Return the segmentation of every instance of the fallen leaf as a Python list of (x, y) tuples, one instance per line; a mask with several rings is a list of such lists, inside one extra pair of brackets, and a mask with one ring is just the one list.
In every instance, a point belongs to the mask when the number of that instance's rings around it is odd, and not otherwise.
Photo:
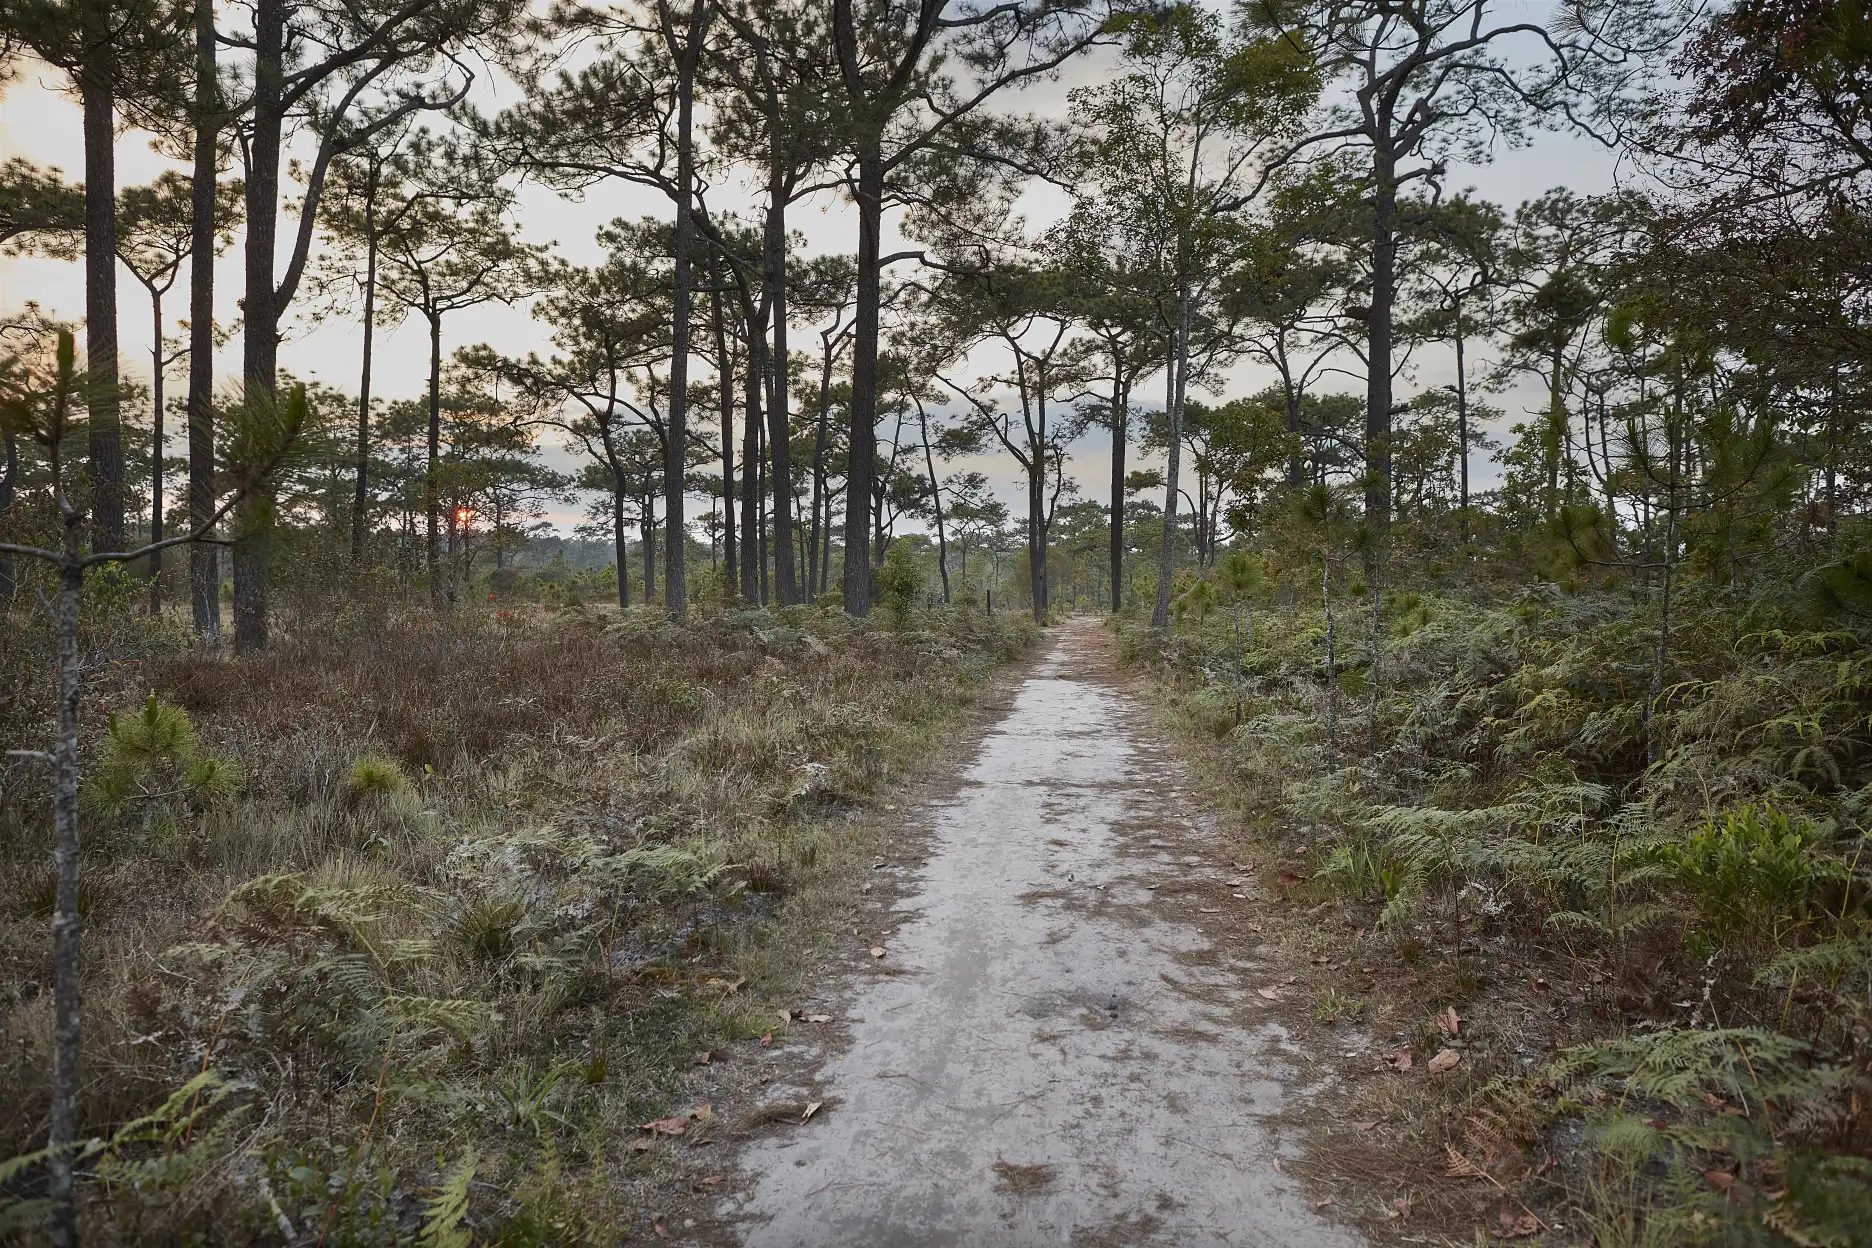
[(1306, 877), (1295, 873), (1291, 871), (1281, 871), (1277, 877), (1279, 883), (1286, 885), (1294, 885), (1303, 882)]
[(1407, 1197), (1396, 1197), (1391, 1204), (1397, 1218), (1407, 1220), (1410, 1215), (1411, 1207)]
[(1395, 1069), (1401, 1072), (1411, 1070), (1414, 1063), (1413, 1055), (1409, 1047), (1384, 1056), (1383, 1060)]
[(705, 1103), (690, 1111), (689, 1117), (696, 1122), (706, 1122), (712, 1119), (714, 1115), (712, 1103)]
[(786, 1009), (780, 1009), (776, 1012), (779, 1014), (781, 1023), (784, 1026), (790, 1023), (793, 1019), (793, 1012)]
[(771, 1033), (767, 1033), (760, 1036), (759, 1044), (763, 1047), (769, 1047), (772, 1041), (772, 1037)]
[(717, 1174), (703, 1177), (699, 1182), (704, 1186), (711, 1187), (715, 1187), (719, 1186), (725, 1182), (725, 1176)]
[(803, 1123), (811, 1119), (823, 1106), (823, 1102), (813, 1101), (815, 1102), (808, 1102), (802, 1114), (801, 1121)]
[(1276, 988), (1268, 987), (1262, 987), (1257, 989), (1258, 994), (1269, 1001), (1278, 1001), (1282, 999), (1281, 995)]
[(1453, 1006), (1448, 1008), (1435, 1019), (1439, 1029), (1449, 1036), (1454, 1037), (1460, 1034), (1460, 1019)]
[(694, 1053), (692, 1059), (693, 1064), (698, 1065), (706, 1065), (710, 1064), (711, 1058), (711, 1051), (703, 1050)]
[(668, 1241), (672, 1238), (665, 1221), (663, 1217), (659, 1216), (653, 1219), (652, 1228), (657, 1238)]
[(687, 1129), (688, 1119), (684, 1116), (670, 1116), (642, 1124), (641, 1129), (649, 1131), (653, 1134), (664, 1134), (672, 1136), (681, 1136)]
[(828, 1023), (832, 1021), (832, 1016), (824, 1014), (814, 1014), (805, 1016), (805, 1021), (809, 1023), (818, 1024)]
[(1521, 1238), (1536, 1234), (1543, 1224), (1533, 1213), (1526, 1213), (1516, 1216), (1506, 1209), (1502, 1209), (1499, 1214), (1501, 1233), (1504, 1238)]
[(870, 955), (875, 959), (881, 959), (886, 955), (886, 951), (884, 947), (880, 946), (872, 946), (870, 949)]
[(1374, 1129), (1379, 1123), (1375, 1121), (1368, 1121), (1355, 1124), (1357, 1130), (1361, 1132), (1368, 1132)]
[(1722, 1192), (1728, 1192), (1736, 1180), (1733, 1172), (1722, 1170), (1711, 1170), (1704, 1172), (1703, 1176), (1713, 1189)]
[(1461, 1062), (1461, 1052), (1451, 1049), (1445, 1049), (1440, 1051), (1430, 1059), (1427, 1065), (1428, 1072), (1432, 1074), (1439, 1074), (1455, 1068)]
[(632, 1140), (630, 1147), (635, 1151), (646, 1151), (651, 1149), (654, 1144), (654, 1137), (650, 1136), (641, 1136)]

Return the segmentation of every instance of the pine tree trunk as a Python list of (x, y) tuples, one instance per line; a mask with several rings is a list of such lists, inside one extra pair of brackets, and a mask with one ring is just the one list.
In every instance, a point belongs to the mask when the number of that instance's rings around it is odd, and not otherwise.
[(441, 318), (439, 311), (427, 312), (430, 332), (430, 347), (424, 495), (426, 518), (426, 568), (432, 602), (439, 602), (441, 597), (438, 561), (438, 543), (440, 512), (439, 471), (440, 412), (439, 395), (441, 356), (440, 333)]
[(104, 0), (85, 0), (81, 7), (83, 34), (90, 52), (79, 74), (86, 178), (84, 193), (85, 236), (87, 416), (92, 550), (125, 550), (125, 498), (119, 393), (116, 268), (117, 252), (114, 151), (114, 58), (108, 26), (113, 16)]
[(752, 316), (745, 316), (748, 348), (744, 386), (745, 407), (742, 448), (741, 547), (740, 588), (742, 599), (751, 604), (761, 601), (760, 503), (758, 475), (759, 459), (759, 432), (762, 419), (761, 400), (765, 330)]
[(664, 490), (666, 530), (666, 610), (678, 619), (686, 613), (685, 558), (686, 523), (685, 504), (687, 377), (690, 348), (692, 304), (690, 246), (693, 232), (692, 207), (694, 172), (693, 116), (694, 84), (704, 31), (709, 15), (709, 0), (691, 0), (691, 14), (678, 76), (677, 196), (673, 254), (673, 342), (669, 376), (669, 412), (664, 465)]
[(1329, 769), (1337, 765), (1337, 700), (1335, 635), (1330, 586), (1330, 561), (1322, 554), (1322, 597), (1325, 622), (1327, 707), (1326, 712), (1327, 764)]
[(735, 381), (721, 306), (723, 296), (716, 261), (711, 251), (709, 279), (714, 291), (711, 297), (711, 315), (715, 344), (721, 412), (721, 448), (723, 505), (724, 561), (726, 589), (732, 598), (738, 571), (734, 444), (735, 428)]
[(938, 541), (939, 569), (942, 586), (942, 601), (946, 605), (950, 602), (951, 594), (947, 562), (947, 546), (941, 498), (941, 489), (936, 473), (928, 430), (927, 414), (920, 412), (923, 447), (925, 451), (926, 465), (931, 487), (931, 498)]
[(1125, 490), (1124, 485), (1128, 444), (1128, 387), (1121, 382), (1125, 365), (1120, 353), (1114, 350), (1114, 388), (1111, 414), (1112, 448), (1111, 497), (1109, 519), (1109, 548), (1111, 591), (1111, 610), (1115, 615), (1122, 607), (1121, 585), (1124, 563)]
[[(284, 0), (259, 0), (254, 11), (255, 62), (246, 200), (246, 289), (244, 305), (243, 370), (246, 403), (270, 410), (277, 401), (278, 307), (274, 276), (278, 214), (278, 186), (284, 116), (283, 91)], [(237, 508), (234, 549), (235, 647), (238, 654), (263, 651), (268, 641), (269, 554), (272, 517), (269, 488), (252, 491)]]
[(614, 560), (618, 581), (618, 606), (623, 610), (630, 608), (628, 545), (625, 516), (623, 485), (614, 470), (612, 480), (613, 528), (614, 538)]
[(857, 276), (853, 349), (853, 370), (847, 469), (843, 595), (845, 612), (857, 618), (869, 614), (871, 602), (872, 572), (866, 557), (872, 518), (870, 514), (874, 482), (877, 359), (881, 302), (881, 227), (884, 181), (881, 135), (865, 135), (859, 147), (856, 195), (858, 214)]
[(768, 473), (771, 492), (774, 575), (779, 604), (786, 607), (800, 601), (793, 561), (792, 477), (790, 459), (790, 439), (786, 228), (783, 154), (776, 135), (770, 157), (769, 198), (764, 244), (767, 286), (772, 298), (772, 353), (768, 362), (771, 387), (768, 404)]
[(1172, 330), (1166, 381), (1166, 405), (1169, 424), (1166, 475), (1166, 499), (1163, 514), (1164, 527), (1159, 555), (1158, 582), (1151, 626), (1158, 629), (1167, 628), (1175, 564), (1175, 536), (1179, 483), (1179, 456), (1183, 424), (1184, 373), (1187, 367), (1187, 345), (1189, 313), (1187, 288), (1179, 282), (1175, 320)]
[(1391, 437), (1393, 392), (1392, 369), (1393, 312), (1396, 295), (1396, 228), (1397, 188), (1394, 161), (1382, 143), (1374, 152), (1374, 204), (1372, 222), (1371, 301), (1368, 322), (1368, 394), (1365, 427), (1367, 476), (1364, 501), (1367, 521), (1380, 531), (1389, 524), (1391, 512)]
[(808, 593), (813, 600), (825, 592), (824, 574), (820, 564), (819, 552), (830, 522), (829, 501), (826, 496), (826, 460), (828, 437), (830, 391), (831, 347), (828, 339), (823, 350), (821, 383), (817, 411), (812, 483), (811, 514), (808, 548)]
[(1459, 518), (1461, 538), (1466, 546), (1470, 540), (1470, 505), (1469, 450), (1470, 446), (1466, 378), (1466, 335), (1463, 324), (1461, 300), (1456, 302), (1454, 342), (1456, 373), (1456, 389), (1458, 428), (1458, 458), (1460, 483), (1459, 504)]
[[(217, 134), (220, 124), (216, 82), (216, 40), (213, 21), (213, 0), (196, 0), (195, 24), (197, 68), (191, 210), (190, 347), (187, 403), (189, 430), (189, 511), (192, 528), (204, 526), (214, 513), (213, 312)], [(190, 577), (194, 630), (207, 639), (219, 634), (219, 549), (205, 542), (190, 547)]]
[[(165, 491), (164, 468), (165, 423), (164, 418), (164, 363), (162, 349), (162, 296), (152, 290), (153, 345), (152, 350), (152, 438), (151, 461), (151, 521), (148, 540), (153, 544), (163, 541), (164, 527), (163, 505)], [(149, 612), (152, 617), (159, 617), (162, 610), (162, 580), (164, 551), (159, 548), (150, 552), (148, 570), (150, 585)]]
[(368, 511), (368, 471), (370, 447), (370, 412), (374, 333), (374, 309), (377, 278), (378, 247), (375, 211), (379, 166), (373, 158), (367, 181), (365, 209), (366, 271), (364, 290), (362, 359), (357, 423), (355, 487), (352, 512), (351, 561), (358, 565), (363, 558)]
[[(11, 431), (0, 430), (0, 448), (5, 456), (0, 461), (0, 533), (10, 537), (7, 527), (12, 512), (19, 469), (17, 438)], [(16, 596), (15, 567), (14, 556), (9, 552), (0, 552), (0, 607), (10, 604)]]

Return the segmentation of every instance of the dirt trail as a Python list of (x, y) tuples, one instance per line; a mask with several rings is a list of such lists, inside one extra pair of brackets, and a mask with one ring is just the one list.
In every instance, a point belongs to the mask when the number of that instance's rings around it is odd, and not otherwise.
[(1325, 1089), (1300, 1087), (1294, 1055), (1254, 992), (1254, 966), (1228, 960), (1203, 932), (1204, 911), (1177, 892), (1200, 878), (1206, 894), (1237, 873), (1210, 852), (1196, 813), (1133, 700), (1110, 680), (1109, 638), (1095, 621), (1061, 627), (949, 797), (924, 809), (929, 853), (888, 920), (887, 952), (840, 1008), (850, 1020), (850, 1044), (827, 1054), (813, 1085), (770, 1088), (771, 1100), (822, 1099), (827, 1107), (809, 1123), (756, 1139), (741, 1157), (750, 1185), (726, 1210), (750, 1248), (925, 1245), (1271, 1245), (1351, 1248), (1359, 1238), (1321, 1219), (1282, 1164), (1298, 1155), (1297, 1141), (1282, 1141), (1274, 1121)]

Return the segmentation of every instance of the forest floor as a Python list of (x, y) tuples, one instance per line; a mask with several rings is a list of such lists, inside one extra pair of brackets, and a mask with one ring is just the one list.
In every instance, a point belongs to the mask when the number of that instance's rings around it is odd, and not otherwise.
[(1298, 1041), (1282, 1015), (1307, 994), (1305, 964), (1289, 966), (1261, 946), (1283, 889), (1231, 851), (1118, 669), (1115, 638), (1096, 620), (1079, 618), (1057, 628), (961, 771), (915, 797), (850, 926), (790, 1017), (786, 1039), (755, 1043), (695, 1082), (709, 1109), (738, 1123), (739, 1158), (702, 1157), (670, 1174), (673, 1203), (657, 1231), (678, 1241), (796, 1244), (1353, 1245), (1365, 1240), (1343, 1223), (1383, 1224), (1396, 1193), (1303, 1180), (1312, 1136), (1331, 1127), (1342, 1084), (1380, 1064), (1365, 1038), (1338, 1034), (1329, 1049)]

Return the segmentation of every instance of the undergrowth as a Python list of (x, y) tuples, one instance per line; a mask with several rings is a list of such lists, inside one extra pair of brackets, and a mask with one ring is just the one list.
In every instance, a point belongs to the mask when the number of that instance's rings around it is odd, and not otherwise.
[[(886, 627), (857, 624), (835, 611), (727, 612), (676, 626), (652, 612), (363, 612), (304, 622), (265, 655), (243, 661), (195, 650), (166, 626), (111, 618), (87, 623), (90, 692), (84, 709), (85, 1046), (80, 1110), (83, 1223), (100, 1242), (607, 1243), (648, 1225), (627, 1181), (657, 1162), (630, 1147), (638, 1125), (668, 1112), (675, 1079), (696, 1053), (772, 1029), (773, 1008), (825, 944), (875, 846), (862, 809), (935, 756), (999, 666), (1031, 644), (1036, 630), (1009, 614), (909, 612)], [(0, 1219), (29, 1234), (36, 1218), (50, 1055), (50, 822), (45, 777), (21, 760), (0, 773), (0, 1154)], [(0, 730), (35, 745), (47, 705), (42, 622), (13, 612)]]
[[(1680, 586), (1665, 693), (1652, 707), (1647, 692), (1657, 630), (1656, 597), (1633, 588), (1535, 585), (1496, 594), (1387, 593), (1375, 648), (1368, 597), (1337, 605), (1338, 667), (1327, 669), (1317, 572), (1310, 587), (1294, 573), (1262, 595), (1237, 673), (1233, 611), (1183, 612), (1172, 635), (1121, 623), (1128, 660), (1154, 674), (1172, 718), (1283, 875), (1281, 895), (1306, 908), (1305, 938), (1347, 981), (1330, 989), (1384, 999), (1372, 1023), (1377, 1043), (1416, 1049), (1416, 1083), (1389, 1071), (1369, 1095), (1408, 1121), (1405, 1133), (1431, 1158), (1463, 1155), (1436, 1180), (1502, 1202), (1503, 1229), (1531, 1208), (1554, 1243), (1862, 1245), (1872, 1218), (1872, 775), (1872, 647), (1847, 619), (1821, 617), (1785, 583), (1770, 582), (1751, 600), (1726, 587)], [(1453, 1076), (1423, 1079), (1425, 1049), (1461, 1053)], [(1469, 1172), (1483, 1158), (1496, 1189)]]

